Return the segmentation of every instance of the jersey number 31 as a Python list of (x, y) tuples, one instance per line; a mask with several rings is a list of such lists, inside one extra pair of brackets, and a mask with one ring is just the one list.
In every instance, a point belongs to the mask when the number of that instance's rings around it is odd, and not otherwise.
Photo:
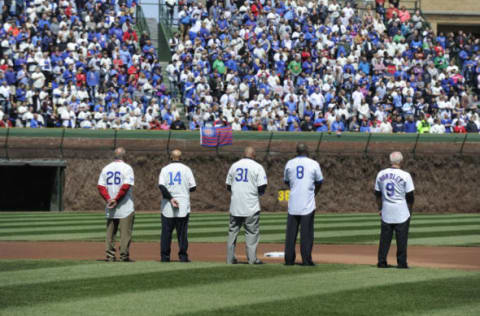
[(238, 182), (242, 182), (240, 181), (247, 182), (248, 182), (248, 169), (246, 168), (237, 168), (236, 171), (236, 175), (235, 180)]

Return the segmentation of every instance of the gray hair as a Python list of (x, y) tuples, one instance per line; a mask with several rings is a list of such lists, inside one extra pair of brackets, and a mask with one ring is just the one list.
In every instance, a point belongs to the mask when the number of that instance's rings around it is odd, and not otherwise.
[(403, 160), (403, 156), (401, 152), (395, 151), (396, 152), (392, 152), (389, 157), (392, 164), (400, 164)]
[(124, 155), (125, 157), (125, 153), (126, 153), (124, 148), (123, 147), (119, 147), (115, 149), (114, 154), (114, 158), (117, 160), (123, 160)]

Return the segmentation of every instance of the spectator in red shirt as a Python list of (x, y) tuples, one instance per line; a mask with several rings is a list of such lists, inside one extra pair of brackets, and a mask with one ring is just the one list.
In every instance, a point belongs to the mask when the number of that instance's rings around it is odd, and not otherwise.
[(131, 29), (129, 29), (123, 33), (123, 37), (122, 38), (124, 42), (128, 42), (133, 40), (133, 41), (137, 42), (138, 41), (138, 37), (135, 31), (130, 28)]
[(397, 69), (395, 65), (393, 64), (388, 64), (387, 68), (387, 72), (391, 74), (393, 76), (395, 73)]
[(393, 18), (391, 17), (393, 17), (395, 13), (397, 17), (399, 16), (399, 12), (398, 8), (395, 8), (392, 4), (388, 10), (387, 8), (386, 15), (386, 19), (389, 20)]
[(256, 17), (262, 12), (263, 8), (260, 2), (258, 0), (251, 5), (251, 11), (254, 15)]
[(79, 87), (84, 86), (86, 83), (86, 76), (82, 69), (79, 69), (77, 74), (76, 75), (76, 85)]
[(454, 131), (454, 133), (465, 133), (467, 132), (464, 126), (460, 124), (460, 120), (457, 120), (455, 124)]
[(9, 119), (9, 116), (8, 115), (4, 115), (2, 120), (0, 120), (0, 128), (8, 128), (13, 127), (12, 123)]
[(150, 122), (150, 129), (155, 130), (160, 130), (162, 129), (161, 127), (161, 123), (157, 120), (159, 119), (155, 119)]
[(408, 22), (409, 21), (411, 17), (410, 13), (406, 8), (404, 5), (401, 10), (401, 11), (398, 12), (398, 15), (402, 23)]

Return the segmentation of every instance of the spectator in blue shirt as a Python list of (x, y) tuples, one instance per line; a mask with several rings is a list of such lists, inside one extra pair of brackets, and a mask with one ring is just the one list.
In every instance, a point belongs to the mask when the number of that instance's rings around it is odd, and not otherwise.
[(365, 119), (361, 121), (361, 125), (359, 131), (362, 132), (369, 133), (371, 131), (370, 128), (368, 121)]
[(342, 120), (341, 119), (340, 115), (338, 115), (337, 114), (336, 119), (331, 125), (331, 131), (334, 132), (341, 132), (345, 131), (345, 126)]
[(93, 100), (99, 84), (100, 82), (100, 73), (92, 68), (87, 72), (86, 78), (87, 76), (86, 81), (90, 98)]
[(392, 128), (393, 133), (404, 133), (405, 131), (405, 125), (402, 120), (402, 117), (400, 116), (399, 115), (394, 123), (393, 121)]
[(315, 127), (317, 132), (327, 132), (328, 130), (328, 126), (326, 121), (323, 116), (321, 112), (320, 112), (314, 122), (314, 127)]
[(416, 122), (414, 120), (413, 116), (409, 116), (406, 122), (405, 123), (405, 132), (408, 133), (417, 133), (417, 129)]

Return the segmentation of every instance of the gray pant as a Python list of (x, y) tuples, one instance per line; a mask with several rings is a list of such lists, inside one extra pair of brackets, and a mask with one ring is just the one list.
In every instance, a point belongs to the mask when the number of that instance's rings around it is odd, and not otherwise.
[(227, 263), (232, 264), (235, 260), (235, 250), (238, 233), (243, 225), (245, 229), (246, 252), (249, 265), (252, 264), (257, 260), (256, 254), (256, 250), (260, 239), (259, 222), (260, 212), (258, 212), (249, 217), (238, 217), (230, 215), (229, 232), (227, 244)]

